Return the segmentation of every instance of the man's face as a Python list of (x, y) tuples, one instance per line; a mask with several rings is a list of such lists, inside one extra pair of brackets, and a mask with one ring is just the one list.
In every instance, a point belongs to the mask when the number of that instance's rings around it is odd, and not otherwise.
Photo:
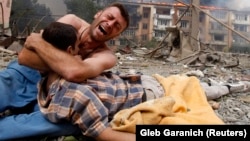
[(110, 7), (98, 13), (95, 16), (95, 18), (91, 25), (90, 30), (90, 35), (94, 40), (104, 42), (109, 40), (119, 35), (126, 27), (127, 23), (121, 15), (119, 9), (116, 7)]

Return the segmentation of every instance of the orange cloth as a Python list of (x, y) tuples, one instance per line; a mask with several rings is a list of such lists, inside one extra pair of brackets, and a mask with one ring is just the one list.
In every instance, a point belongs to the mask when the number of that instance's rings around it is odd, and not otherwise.
[(165, 97), (145, 102), (135, 106), (131, 108), (122, 110), (116, 114), (111, 122), (111, 127), (115, 130), (128, 132), (135, 133), (135, 125), (140, 124), (193, 124), (225, 124), (215, 113), (207, 101), (204, 91), (201, 86), (200, 82), (197, 78), (193, 76), (189, 77), (185, 75), (172, 75), (168, 77), (164, 77), (160, 75), (156, 74), (154, 76), (160, 83), (163, 87), (165, 91)]

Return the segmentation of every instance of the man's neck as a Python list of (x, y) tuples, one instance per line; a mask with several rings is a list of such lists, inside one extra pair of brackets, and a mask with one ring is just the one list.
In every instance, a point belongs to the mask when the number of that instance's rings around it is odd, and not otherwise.
[(92, 37), (90, 31), (90, 27), (86, 27), (82, 32), (80, 36), (81, 40), (82, 43), (83, 41), (84, 48), (87, 49), (94, 49), (103, 45), (105, 43), (103, 42), (98, 41), (93, 38)]

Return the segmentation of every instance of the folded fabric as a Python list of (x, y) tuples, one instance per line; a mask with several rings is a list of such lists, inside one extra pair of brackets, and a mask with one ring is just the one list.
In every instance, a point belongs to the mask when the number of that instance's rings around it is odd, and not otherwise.
[(162, 124), (216, 124), (225, 124), (215, 113), (207, 101), (206, 96), (202, 87), (201, 87), (199, 79), (193, 76), (189, 77), (185, 75), (172, 75), (168, 77), (164, 77), (158, 74), (152, 76), (154, 76), (160, 83), (163, 87), (165, 91), (165, 96), (161, 98), (148, 101), (145, 102), (128, 109), (123, 110), (117, 113), (114, 118), (111, 122), (111, 127), (115, 130), (128, 132), (135, 133), (135, 129), (136, 125), (141, 124), (155, 124), (153, 125)]

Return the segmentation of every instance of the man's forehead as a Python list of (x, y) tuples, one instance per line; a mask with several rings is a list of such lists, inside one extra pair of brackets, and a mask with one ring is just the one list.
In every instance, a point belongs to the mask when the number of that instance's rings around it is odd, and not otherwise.
[(109, 13), (116, 14), (121, 16), (121, 14), (119, 8), (115, 7), (107, 7), (109, 8), (105, 8), (103, 11), (103, 13)]
[(109, 7), (105, 9), (104, 9), (102, 14), (106, 14), (104, 15), (109, 14), (110, 14), (115, 18), (118, 20), (120, 20), (121, 23), (127, 22), (126, 21), (122, 15), (121, 16), (121, 12), (119, 8), (115, 7)]

